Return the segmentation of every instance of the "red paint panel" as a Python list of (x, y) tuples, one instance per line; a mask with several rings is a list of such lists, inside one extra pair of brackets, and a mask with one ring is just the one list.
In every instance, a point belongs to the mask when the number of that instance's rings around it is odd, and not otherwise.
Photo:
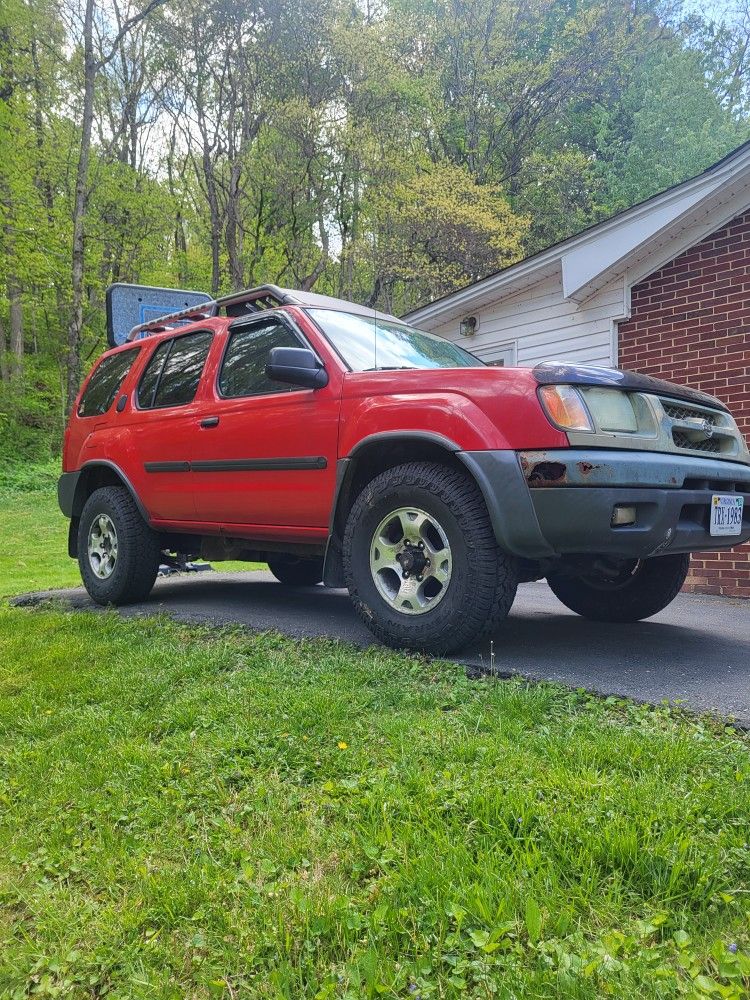
[[(223, 333), (214, 345), (204, 377), (199, 418), (195, 423), (189, 455), (191, 462), (287, 460), (318, 458), (325, 461), (325, 468), (191, 472), (196, 516), (205, 523), (235, 525), (291, 525), (327, 528), (335, 489), (338, 429), (340, 406), (340, 374), (312, 337), (308, 338), (327, 364), (330, 384), (321, 390), (304, 389), (233, 399), (222, 399), (216, 387), (227, 334)], [(215, 427), (201, 428), (200, 421), (206, 418), (219, 417)]]
[(335, 486), (339, 399), (326, 389), (317, 391), (305, 390), (232, 400), (215, 400), (204, 404), (200, 416), (218, 416), (219, 424), (206, 430), (195, 423), (189, 454), (192, 462), (287, 460), (318, 458), (325, 460), (325, 468), (301, 469), (257, 469), (234, 471), (192, 472), (197, 517), (208, 522), (244, 524), (327, 526)]
[(551, 425), (544, 415), (536, 395), (537, 383), (530, 371), (523, 369), (476, 368), (345, 374), (342, 407), (342, 421), (339, 454), (346, 457), (360, 441), (374, 434), (390, 431), (424, 431), (438, 434), (452, 441), (462, 450), (551, 448), (568, 446), (567, 436)]

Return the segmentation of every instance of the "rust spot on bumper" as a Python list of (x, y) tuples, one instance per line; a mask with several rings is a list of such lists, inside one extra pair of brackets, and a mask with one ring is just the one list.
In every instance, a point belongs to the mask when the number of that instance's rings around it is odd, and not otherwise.
[(556, 486), (563, 485), (567, 480), (567, 468), (565, 464), (561, 462), (547, 461), (539, 462), (524, 470), (528, 484), (534, 487)]
[(580, 461), (577, 463), (577, 468), (583, 477), (586, 477), (601, 466), (585, 461)]

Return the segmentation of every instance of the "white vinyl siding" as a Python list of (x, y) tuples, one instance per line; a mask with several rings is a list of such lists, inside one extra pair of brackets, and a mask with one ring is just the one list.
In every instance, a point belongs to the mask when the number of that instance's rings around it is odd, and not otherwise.
[(459, 330), (460, 319), (453, 319), (438, 325), (422, 322), (422, 328), (460, 344), (485, 361), (491, 362), (509, 356), (515, 347), (516, 363), (521, 366), (532, 365), (546, 359), (569, 360), (581, 363), (614, 364), (612, 336), (613, 320), (624, 317), (624, 287), (622, 279), (618, 279), (581, 304), (563, 298), (561, 278), (557, 276), (543, 279), (537, 284), (505, 299), (476, 308), (470, 314), (479, 317), (478, 333), (471, 337), (461, 337)]

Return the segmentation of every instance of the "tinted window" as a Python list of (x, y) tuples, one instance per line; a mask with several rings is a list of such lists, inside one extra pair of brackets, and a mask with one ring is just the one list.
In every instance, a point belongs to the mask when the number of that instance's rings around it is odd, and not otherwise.
[(231, 336), (225, 355), (219, 378), (219, 390), (224, 397), (238, 397), (286, 391), (292, 391), (294, 387), (271, 380), (264, 374), (270, 351), (276, 347), (299, 347), (305, 345), (279, 320), (269, 320), (264, 323), (237, 330)]
[(166, 341), (159, 345), (149, 361), (138, 388), (137, 399), (139, 407), (147, 408), (152, 406), (154, 393), (157, 384), (160, 377), (166, 355), (171, 347), (172, 341)]
[(132, 349), (103, 358), (93, 374), (82, 397), (77, 411), (79, 416), (103, 415), (112, 404), (120, 386), (139, 351)]
[(177, 406), (190, 403), (195, 396), (212, 339), (211, 333), (203, 331), (173, 339), (159, 345), (148, 364), (138, 390), (138, 404), (143, 408)]

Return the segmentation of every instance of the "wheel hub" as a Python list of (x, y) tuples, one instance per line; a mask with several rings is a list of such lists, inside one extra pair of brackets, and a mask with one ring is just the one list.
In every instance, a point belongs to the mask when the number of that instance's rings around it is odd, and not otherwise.
[(89, 529), (87, 550), (88, 554), (89, 564), (94, 574), (100, 579), (106, 579), (110, 577), (115, 568), (118, 551), (118, 541), (117, 534), (114, 524), (108, 515), (102, 513), (95, 517)]
[(434, 516), (419, 508), (398, 508), (386, 516), (375, 531), (370, 548), (370, 567), (372, 578), (380, 595), (389, 606), (403, 614), (414, 615), (422, 614), (436, 606), (446, 593), (452, 573), (452, 553), (446, 533)]
[(430, 561), (426, 557), (424, 551), (424, 543), (420, 543), (416, 546), (407, 541), (404, 546), (403, 550), (396, 555), (396, 559), (402, 567), (402, 577), (407, 578), (411, 575), (415, 576), (421, 582), (425, 569), (430, 565)]

